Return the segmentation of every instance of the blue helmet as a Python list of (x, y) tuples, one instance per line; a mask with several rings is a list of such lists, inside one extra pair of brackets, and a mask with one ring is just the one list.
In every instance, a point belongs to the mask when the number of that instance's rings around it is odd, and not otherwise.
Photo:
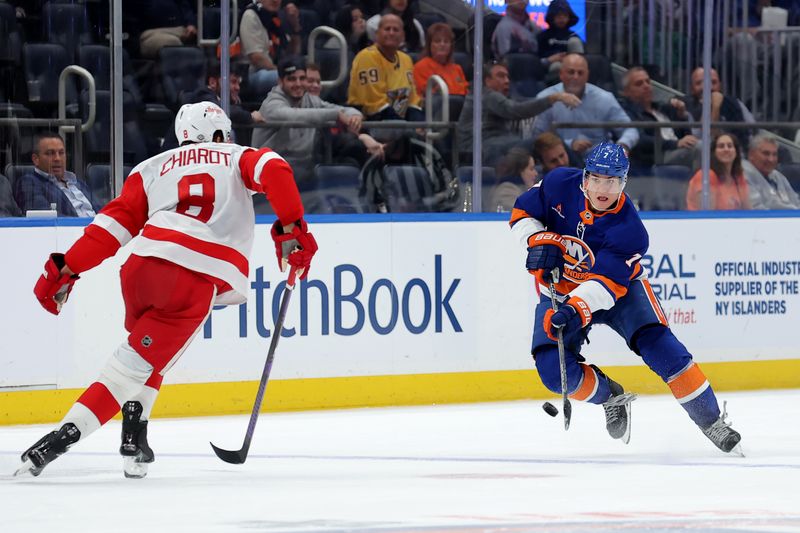
[(592, 173), (623, 178), (626, 178), (629, 168), (629, 161), (622, 146), (608, 141), (603, 141), (591, 149), (585, 158), (585, 170)]

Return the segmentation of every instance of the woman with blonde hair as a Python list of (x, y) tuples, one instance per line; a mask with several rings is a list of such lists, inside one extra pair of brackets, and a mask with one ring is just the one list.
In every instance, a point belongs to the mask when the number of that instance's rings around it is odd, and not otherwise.
[[(721, 132), (714, 137), (711, 144), (711, 160), (709, 176), (710, 210), (732, 210), (751, 209), (748, 186), (744, 174), (742, 164), (742, 151), (737, 138), (729, 133)], [(698, 170), (691, 179), (687, 193), (687, 210), (700, 210), (702, 206), (702, 171)]]
[(424, 97), (427, 81), (434, 74), (443, 78), (451, 95), (466, 95), (469, 87), (468, 82), (461, 66), (453, 61), (454, 43), (454, 34), (450, 26), (444, 23), (435, 23), (428, 28), (423, 56), (414, 66), (413, 74), (416, 87), (419, 95)]

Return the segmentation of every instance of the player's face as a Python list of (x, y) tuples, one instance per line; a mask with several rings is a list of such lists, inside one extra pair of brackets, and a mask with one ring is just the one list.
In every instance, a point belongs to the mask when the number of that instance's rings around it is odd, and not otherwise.
[(776, 169), (778, 162), (778, 151), (777, 146), (769, 142), (761, 142), (759, 145), (751, 149), (748, 155), (748, 159), (758, 171), (765, 175), (767, 175)]
[(306, 70), (306, 76), (307, 92), (311, 94), (316, 96), (320, 96), (321, 92), (321, 76), (319, 71), (315, 70)]
[(584, 190), (592, 206), (598, 210), (608, 210), (618, 200), (623, 189), (623, 179), (619, 177), (605, 175), (586, 172), (583, 179), (583, 184)]
[(736, 147), (732, 138), (728, 135), (721, 135), (718, 139), (715, 147), (714, 154), (718, 161), (724, 164), (732, 164), (735, 159), (737, 154)]
[(306, 90), (306, 74), (305, 70), (296, 70), (296, 71), (281, 78), (280, 82), (284, 92), (291, 98), (298, 99), (302, 97)]
[(66, 162), (66, 153), (64, 144), (62, 140), (54, 138), (42, 138), (38, 146), (32, 157), (33, 164), (40, 170), (56, 177), (62, 179), (64, 175)]

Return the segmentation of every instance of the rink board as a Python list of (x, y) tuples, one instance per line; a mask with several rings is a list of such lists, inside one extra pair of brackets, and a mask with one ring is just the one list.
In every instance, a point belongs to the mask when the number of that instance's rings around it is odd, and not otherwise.
[[(500, 215), (448, 216), (426, 215), (310, 218), (321, 249), (314, 262), (310, 280), (297, 286), (273, 369), (265, 409), (276, 410), (502, 400), (553, 397), (539, 383), (529, 355), (535, 288), (524, 267), (525, 253)], [(685, 343), (718, 390), (800, 387), (800, 356), (796, 335), (800, 288), (800, 219), (790, 213), (770, 213), (765, 217), (730, 218), (689, 216), (645, 219), (652, 246), (642, 261), (677, 336)], [(82, 232), (85, 221), (0, 221), (0, 246), (7, 251), (2, 272), (9, 282), (0, 326), (4, 343), (0, 358), (0, 424), (56, 421), (87, 384), (94, 380), (109, 355), (125, 337), (118, 276), (124, 253), (83, 275), (63, 313), (57, 318), (42, 311), (30, 292), (48, 251), (65, 250)], [(162, 416), (206, 415), (249, 412), (261, 373), (282, 288), (269, 235), (269, 219), (259, 220), (251, 264), (251, 295), (247, 305), (214, 310), (206, 326), (167, 377), (155, 414)], [(667, 389), (607, 327), (596, 327), (584, 354), (628, 387), (642, 393), (667, 393)]]

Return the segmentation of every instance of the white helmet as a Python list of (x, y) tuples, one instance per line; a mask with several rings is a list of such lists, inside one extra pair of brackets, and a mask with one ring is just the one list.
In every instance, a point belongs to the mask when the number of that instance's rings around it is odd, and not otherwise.
[(179, 144), (189, 141), (194, 142), (213, 142), (214, 134), (219, 131), (223, 137), (223, 142), (231, 142), (231, 122), (223, 110), (215, 103), (205, 101), (197, 103), (183, 105), (178, 112), (175, 122), (175, 133)]

